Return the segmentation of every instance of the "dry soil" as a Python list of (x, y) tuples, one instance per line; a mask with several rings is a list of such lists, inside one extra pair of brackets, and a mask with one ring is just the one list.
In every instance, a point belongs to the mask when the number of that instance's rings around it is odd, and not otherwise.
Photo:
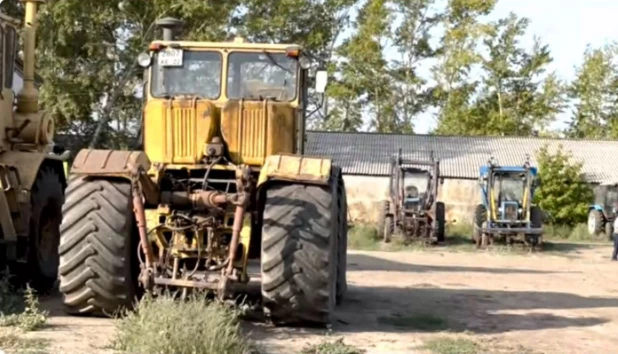
[[(368, 354), (430, 353), (421, 347), (429, 341), (448, 337), (461, 337), (478, 342), (490, 353), (612, 353), (618, 345), (618, 262), (609, 262), (610, 246), (563, 245), (560, 253), (543, 253), (516, 255), (485, 251), (452, 253), (446, 249), (410, 252), (350, 252), (348, 259), (349, 292), (345, 303), (339, 308), (331, 335), (345, 338), (345, 342), (367, 350)], [(68, 317), (63, 314), (57, 296), (43, 299), (43, 306), (51, 312), (50, 325), (45, 329), (27, 335), (51, 340), (50, 353), (67, 354), (87, 353), (100, 354), (113, 352), (106, 348), (114, 330), (113, 321), (106, 319)], [(247, 332), (265, 353), (295, 354), (309, 343), (316, 343), (324, 339), (326, 330), (274, 328), (258, 323), (245, 323)]]

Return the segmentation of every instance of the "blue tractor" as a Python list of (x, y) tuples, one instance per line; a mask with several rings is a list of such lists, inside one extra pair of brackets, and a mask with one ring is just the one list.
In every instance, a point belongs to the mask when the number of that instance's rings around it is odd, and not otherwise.
[(597, 236), (604, 232), (607, 238), (612, 239), (613, 229), (613, 224), (616, 218), (616, 213), (618, 206), (618, 183), (603, 183), (595, 189), (595, 198), (594, 203), (589, 207), (588, 220), (588, 230), (591, 236)]
[(543, 230), (543, 211), (537, 206), (532, 204), (535, 189), (537, 185), (537, 168), (530, 166), (528, 155), (525, 162), (522, 166), (498, 166), (492, 156), (487, 166), (480, 166), (481, 203), (475, 208), (474, 221), (474, 233), (473, 237), (477, 247), (485, 246), (488, 240), (491, 244), (497, 238), (504, 238), (509, 246), (516, 240), (521, 240), (528, 245), (535, 247), (541, 243)]

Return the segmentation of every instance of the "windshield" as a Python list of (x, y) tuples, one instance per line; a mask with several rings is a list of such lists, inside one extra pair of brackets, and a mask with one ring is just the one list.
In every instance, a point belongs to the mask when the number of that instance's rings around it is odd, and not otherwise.
[(154, 58), (154, 64), (152, 68), (152, 81), (151, 92), (154, 97), (171, 97), (184, 95), (191, 96), (198, 96), (205, 99), (215, 99), (220, 96), (222, 61), (221, 55), (217, 52), (207, 51), (189, 51), (185, 50), (182, 54), (182, 64), (179, 66), (160, 66), (157, 53)]
[(503, 201), (518, 201), (518, 202), (522, 200), (526, 181), (525, 174), (519, 173), (513, 173), (509, 174), (499, 174), (495, 176), (494, 183), (494, 191), (496, 198), (499, 198)]
[(614, 205), (618, 202), (618, 190), (615, 189), (615, 187), (612, 187), (607, 190), (606, 199), (606, 206), (613, 209)]
[(261, 99), (268, 98), (279, 101), (291, 101), (296, 98), (297, 78), (297, 60), (288, 56), (283, 53), (252, 53), (236, 52), (230, 54), (228, 58), (228, 74), (227, 95), (229, 99)]
[(404, 171), (403, 176), (404, 193), (406, 198), (418, 198), (423, 196), (427, 191), (429, 177), (428, 173), (424, 172), (415, 173), (409, 172)]

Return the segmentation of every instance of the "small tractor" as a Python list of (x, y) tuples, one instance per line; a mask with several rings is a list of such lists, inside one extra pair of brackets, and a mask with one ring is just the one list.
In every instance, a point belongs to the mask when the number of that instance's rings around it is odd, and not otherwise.
[(588, 223), (587, 223), (590, 236), (596, 236), (602, 233), (604, 233), (611, 241), (613, 233), (613, 224), (616, 217), (616, 213), (618, 209), (618, 183), (603, 183), (595, 189), (595, 197), (594, 204), (589, 206)]
[(0, 12), (0, 48), (2, 68), (0, 72), (1, 93), (0, 101), (0, 186), (0, 266), (2, 271), (8, 268), (20, 283), (27, 282), (37, 291), (45, 292), (51, 289), (57, 281), (59, 256), (57, 252), (61, 211), (66, 183), (62, 163), (68, 158), (69, 152), (53, 145), (55, 126), (53, 118), (39, 109), (38, 91), (35, 82), (35, 46), (38, 6), (45, 1), (37, 0), (22, 0), (25, 6), (25, 20), (23, 24), (23, 86), (16, 96), (13, 90), (14, 69), (17, 55), (19, 21)]
[(144, 99), (140, 150), (132, 151), (85, 149), (76, 154), (70, 172), (61, 226), (60, 261), (60, 289), (68, 314), (109, 315), (130, 307), (144, 291), (168, 290), (182, 297), (196, 291), (228, 301), (254, 294), (267, 319), (275, 324), (329, 324), (335, 307), (346, 293), (347, 211), (346, 193), (341, 169), (327, 158), (305, 156), (305, 119), (310, 112), (308, 88), (313, 80), (317, 94), (325, 91), (327, 76), (310, 54), (297, 45), (248, 43), (240, 37), (228, 42), (202, 42), (176, 40), (176, 29), (183, 25), (179, 19), (165, 18), (156, 21), (163, 33), (163, 40), (156, 40), (136, 59), (145, 72)]
[(535, 189), (538, 183), (537, 176), (537, 168), (530, 165), (528, 156), (523, 166), (498, 166), (492, 156), (487, 166), (481, 166), (479, 182), (481, 190), (482, 203), (478, 204), (475, 210), (473, 223), (475, 228), (473, 237), (477, 247), (486, 246), (488, 240), (492, 245), (495, 237), (505, 238), (507, 244), (512, 245), (513, 241), (520, 240), (534, 248), (542, 242), (543, 222), (543, 211), (537, 206), (532, 204)]
[(435, 159), (432, 152), (429, 160), (414, 160), (402, 158), (402, 152), (400, 148), (397, 156), (391, 156), (390, 163), (389, 198), (383, 202), (378, 224), (378, 234), (386, 242), (390, 242), (394, 232), (401, 232), (406, 242), (410, 241), (413, 237), (420, 238), (434, 242), (445, 242), (445, 204), (437, 200), (440, 175), (439, 160)]

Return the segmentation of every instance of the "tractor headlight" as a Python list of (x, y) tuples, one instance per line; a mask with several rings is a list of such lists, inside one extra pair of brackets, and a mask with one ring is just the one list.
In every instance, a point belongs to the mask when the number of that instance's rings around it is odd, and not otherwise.
[(311, 61), (309, 58), (302, 56), (299, 60), (299, 64), (302, 69), (309, 69), (311, 66)]
[(138, 55), (137, 60), (138, 63), (141, 67), (146, 68), (150, 66), (152, 60), (149, 54), (147, 53), (142, 53)]

